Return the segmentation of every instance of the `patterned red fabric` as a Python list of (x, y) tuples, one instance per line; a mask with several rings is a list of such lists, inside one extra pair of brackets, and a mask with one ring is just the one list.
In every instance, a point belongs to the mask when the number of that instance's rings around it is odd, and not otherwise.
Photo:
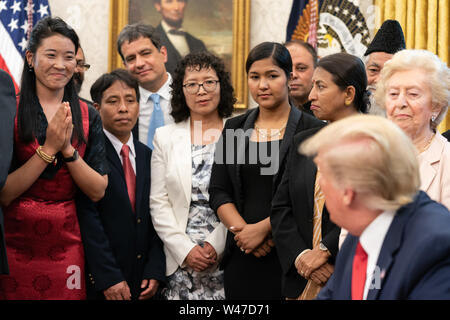
[(359, 242), (358, 242), (353, 262), (352, 277), (352, 300), (363, 300), (363, 296), (364, 292), (366, 278), (367, 266), (367, 262), (368, 256)]
[[(5, 236), (10, 275), (0, 275), (0, 299), (40, 300), (45, 299), (70, 300), (85, 299), (86, 295), (84, 275), (84, 254), (78, 222), (74, 198), (77, 188), (66, 165), (64, 163), (52, 180), (39, 179), (23, 194), (12, 202), (4, 211), (4, 220)], [(34, 155), (36, 149), (39, 145), (36, 138), (31, 144), (23, 144), (18, 137), (17, 122), (16, 117), (15, 134), (15, 152), (19, 165), (23, 165), (26, 161)], [(89, 130), (89, 120), (87, 103), (80, 101), (84, 134), (88, 138)], [(77, 148), (80, 156), (84, 156), (87, 145), (83, 144)], [(74, 142), (74, 147), (78, 144)]]

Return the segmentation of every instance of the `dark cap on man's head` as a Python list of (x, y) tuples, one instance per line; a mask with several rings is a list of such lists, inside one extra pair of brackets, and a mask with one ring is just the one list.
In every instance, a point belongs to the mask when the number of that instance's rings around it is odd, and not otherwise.
[(364, 55), (366, 56), (373, 52), (384, 52), (388, 53), (393, 54), (401, 50), (406, 49), (406, 45), (404, 35), (401, 26), (398, 21), (394, 20), (386, 20), (379, 29)]

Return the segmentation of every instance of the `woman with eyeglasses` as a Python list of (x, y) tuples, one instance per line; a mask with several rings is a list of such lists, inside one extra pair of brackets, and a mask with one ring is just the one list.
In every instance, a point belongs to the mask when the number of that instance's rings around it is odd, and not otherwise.
[(250, 110), (245, 114), (228, 120), (218, 144), (210, 184), (211, 206), (216, 212), (228, 230), (226, 247), (221, 266), (224, 270), (225, 292), (226, 299), (282, 299), (281, 282), (282, 270), (272, 238), (272, 229), (269, 216), (271, 209), (272, 195), (277, 189), (283, 170), (286, 156), (294, 134), (300, 131), (322, 125), (322, 122), (310, 115), (299, 110), (289, 102), (288, 82), (292, 71), (292, 60), (289, 52), (282, 44), (271, 42), (264, 42), (252, 49), (246, 61), (247, 81), (252, 96), (259, 106)]
[(218, 269), (218, 263), (223, 253), (226, 236), (226, 229), (210, 207), (208, 189), (216, 142), (219, 138), (223, 128), (224, 118), (231, 116), (235, 100), (229, 75), (222, 60), (207, 52), (189, 54), (178, 64), (172, 84), (172, 113), (175, 123), (157, 129), (155, 134), (151, 168), (152, 174), (150, 204), (152, 221), (156, 231), (163, 242), (166, 256), (166, 274), (168, 278), (167, 287), (163, 289), (162, 294), (165, 299), (201, 300), (224, 299), (223, 272)]

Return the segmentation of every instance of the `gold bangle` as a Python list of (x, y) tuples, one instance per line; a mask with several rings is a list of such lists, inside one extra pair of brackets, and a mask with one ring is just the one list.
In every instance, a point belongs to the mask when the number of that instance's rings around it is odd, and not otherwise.
[(56, 156), (51, 156), (47, 154), (42, 150), (42, 146), (39, 146), (36, 150), (37, 155), (44, 161), (49, 164), (50, 164), (54, 162), (55, 166), (57, 162)]

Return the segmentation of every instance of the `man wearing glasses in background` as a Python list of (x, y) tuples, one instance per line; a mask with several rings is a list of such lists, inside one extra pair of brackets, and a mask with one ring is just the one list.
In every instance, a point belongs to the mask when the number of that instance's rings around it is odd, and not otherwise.
[[(75, 84), (75, 88), (78, 95), (79, 95), (81, 90), (82, 84), (84, 80), (84, 74), (90, 67), (90, 65), (85, 63), (85, 57), (83, 49), (82, 50), (81, 45), (78, 49), (76, 56), (76, 66), (73, 78)], [(79, 97), (82, 101), (86, 102), (88, 105), (93, 106), (92, 102), (81, 97)]]

